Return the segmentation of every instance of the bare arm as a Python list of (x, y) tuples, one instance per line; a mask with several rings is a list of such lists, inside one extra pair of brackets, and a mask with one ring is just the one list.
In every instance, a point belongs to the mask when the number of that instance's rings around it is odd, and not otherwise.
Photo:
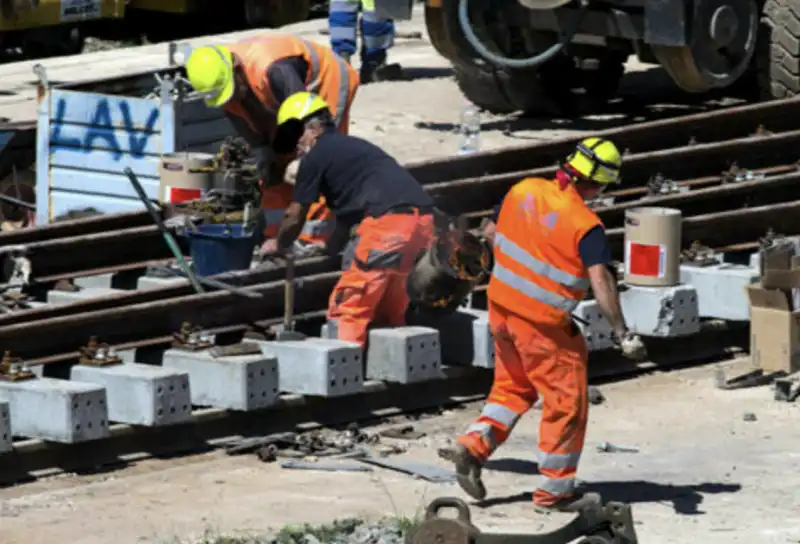
[(300, 234), (305, 223), (307, 214), (310, 206), (295, 202), (291, 202), (286, 209), (283, 220), (280, 226), (277, 241), (279, 250), (284, 251), (288, 251)]
[(616, 283), (608, 267), (604, 264), (598, 264), (588, 267), (589, 280), (596, 300), (602, 312), (611, 325), (613, 332), (621, 340), (627, 331), (627, 329), (621, 309)]

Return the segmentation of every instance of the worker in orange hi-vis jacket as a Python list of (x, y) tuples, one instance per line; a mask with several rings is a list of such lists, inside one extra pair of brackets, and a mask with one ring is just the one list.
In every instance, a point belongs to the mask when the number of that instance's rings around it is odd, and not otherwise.
[[(187, 76), (195, 91), (203, 96), (208, 106), (222, 109), (239, 134), (246, 139), (260, 156), (262, 168), (261, 206), (265, 223), (264, 235), (267, 240), (264, 251), (274, 250), (277, 230), (290, 199), (292, 186), (284, 182), (287, 167), (296, 158), (293, 145), (287, 152), (276, 139), (278, 107), (292, 94), (303, 91), (312, 91), (320, 95), (330, 107), (338, 132), (348, 134), (350, 109), (359, 85), (359, 75), (352, 67), (329, 48), (293, 35), (270, 32), (234, 43), (199, 47), (193, 50), (186, 62)], [(323, 198), (310, 207), (305, 231), (300, 234), (298, 247), (314, 247), (323, 244), (334, 231), (335, 221)]]
[(489, 318), (495, 345), (495, 375), (492, 389), (480, 416), (457, 440), (455, 450), (448, 452), (456, 467), (459, 484), (472, 498), (483, 499), (487, 493), (481, 478), (481, 466), (508, 437), (516, 422), (540, 397), (543, 401), (538, 448), (538, 465), (543, 481), (532, 497), (537, 510), (573, 512), (601, 501), (594, 493), (580, 494), (575, 487), (576, 472), (584, 443), (588, 414), (587, 349), (583, 336), (570, 317), (590, 285), (600, 307), (611, 324), (626, 357), (641, 358), (646, 352), (640, 338), (626, 329), (612, 272), (610, 250), (601, 220), (584, 202), (618, 181), (622, 157), (612, 141), (591, 137), (582, 142), (560, 167), (555, 180), (528, 178), (515, 185), (504, 199), (494, 233), (495, 262), (488, 288)]

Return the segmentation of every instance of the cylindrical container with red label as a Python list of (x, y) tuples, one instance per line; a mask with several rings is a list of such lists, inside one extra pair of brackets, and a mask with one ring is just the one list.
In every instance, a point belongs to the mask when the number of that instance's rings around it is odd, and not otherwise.
[(625, 269), (624, 282), (630, 285), (649, 286), (674, 286), (680, 282), (680, 261), (682, 216), (680, 210), (660, 207), (638, 207), (627, 210), (625, 214)]
[(171, 203), (175, 204), (200, 199), (207, 191), (213, 187), (214, 175), (214, 155), (206, 153), (180, 152), (161, 155), (159, 168), (160, 176), (159, 201), (163, 203)]

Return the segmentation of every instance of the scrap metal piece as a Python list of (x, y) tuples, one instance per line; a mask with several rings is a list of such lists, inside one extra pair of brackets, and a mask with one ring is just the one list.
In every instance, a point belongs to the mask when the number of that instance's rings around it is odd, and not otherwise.
[(114, 348), (108, 344), (99, 342), (96, 336), (91, 336), (87, 346), (80, 348), (81, 355), (79, 360), (79, 364), (93, 366), (109, 366), (123, 363), (121, 359)]
[(615, 445), (611, 443), (607, 442), (603, 442), (598, 444), (596, 448), (598, 452), (607, 453), (639, 453), (639, 449), (635, 448)]
[(447, 483), (456, 481), (456, 476), (454, 471), (415, 461), (410, 461), (394, 460), (383, 458), (377, 458), (368, 454), (363, 457), (358, 457), (359, 461), (369, 464), (411, 475), (430, 482), (437, 483)]
[(784, 376), (784, 372), (778, 371), (766, 374), (762, 369), (756, 369), (730, 379), (726, 375), (723, 367), (716, 367), (714, 376), (715, 388), (723, 390), (733, 390), (757, 387), (770, 384), (778, 378)]
[[(548, 533), (532, 534), (517, 534), (483, 533), (472, 524), (468, 507), (464, 501), (454, 498), (438, 498), (431, 503), (426, 510), (425, 520), (407, 538), (408, 544), (433, 544), (437, 543), (460, 544), (567, 544), (576, 540), (583, 544), (638, 544), (638, 539), (635, 530), (630, 505), (615, 502), (611, 502), (586, 508), (567, 524), (559, 529)], [(439, 516), (439, 512), (446, 508), (456, 509), (456, 518)]]
[(402, 424), (382, 430), (378, 434), (383, 437), (389, 438), (413, 440), (422, 438), (427, 435), (425, 433), (414, 429), (413, 425), (409, 424)]
[(37, 377), (27, 366), (21, 358), (16, 357), (12, 357), (10, 352), (6, 350), (0, 363), (0, 381), (19, 381), (33, 379)]
[(334, 472), (340, 471), (353, 472), (373, 472), (372, 468), (362, 464), (354, 463), (328, 462), (310, 461), (306, 461), (295, 459), (289, 459), (280, 462), (279, 466), (285, 469), (318, 470)]
[(261, 347), (257, 344), (253, 342), (240, 342), (240, 343), (224, 346), (218, 346), (214, 347), (209, 350), (210, 355), (215, 358), (231, 356), (256, 355), (262, 353)]
[(294, 443), (298, 435), (293, 432), (283, 432), (259, 437), (245, 438), (233, 443), (229, 444), (224, 448), (227, 455), (234, 455), (245, 454), (254, 452), (260, 448), (266, 446), (273, 444), (286, 443)]
[(214, 343), (210, 341), (210, 337), (198, 327), (194, 326), (188, 322), (183, 322), (178, 333), (173, 333), (173, 338), (172, 347), (190, 351), (198, 351), (214, 347)]
[(777, 378), (774, 383), (774, 397), (776, 401), (789, 402), (793, 402), (799, 398), (800, 398), (800, 371), (781, 378)]

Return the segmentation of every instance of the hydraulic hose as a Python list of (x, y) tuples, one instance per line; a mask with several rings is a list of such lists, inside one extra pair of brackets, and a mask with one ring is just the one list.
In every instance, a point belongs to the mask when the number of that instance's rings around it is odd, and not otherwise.
[(534, 68), (548, 61), (561, 52), (572, 39), (579, 29), (588, 8), (589, 0), (580, 0), (580, 10), (573, 27), (566, 33), (561, 41), (553, 45), (543, 52), (527, 59), (515, 59), (499, 55), (491, 51), (483, 44), (475, 33), (469, 20), (469, 13), (468, 8), (469, 0), (459, 0), (458, 9), (458, 18), (461, 29), (467, 41), (475, 50), (482, 59), (497, 67), (517, 69), (527, 69)]

